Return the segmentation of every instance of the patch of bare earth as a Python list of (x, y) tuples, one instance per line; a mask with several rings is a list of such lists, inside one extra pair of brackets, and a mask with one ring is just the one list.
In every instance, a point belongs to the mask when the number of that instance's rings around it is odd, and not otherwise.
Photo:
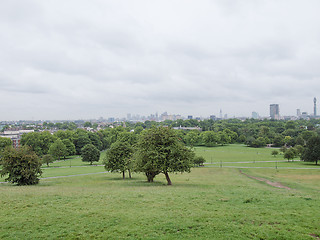
[(310, 236), (316, 238), (316, 239), (320, 239), (320, 236), (316, 234), (309, 234)]
[(267, 184), (272, 186), (275, 187), (281, 188), (289, 190), (293, 190), (292, 189), (286, 186), (285, 186), (279, 182), (273, 182), (267, 179), (258, 177), (251, 176), (245, 173), (240, 170), (239, 171), (240, 173), (252, 179), (253, 179), (263, 182), (267, 183)]

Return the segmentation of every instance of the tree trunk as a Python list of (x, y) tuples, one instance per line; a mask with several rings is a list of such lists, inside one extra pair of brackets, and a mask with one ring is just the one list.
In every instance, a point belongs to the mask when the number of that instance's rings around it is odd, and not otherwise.
[(163, 173), (165, 174), (168, 185), (172, 185), (172, 183), (168, 174), (168, 172)]
[(123, 179), (125, 179), (125, 171), (122, 171)]
[(132, 170), (128, 169), (129, 177), (131, 180), (131, 171)]
[(150, 172), (146, 172), (146, 174), (148, 182), (153, 182), (153, 180), (155, 176), (154, 174)]

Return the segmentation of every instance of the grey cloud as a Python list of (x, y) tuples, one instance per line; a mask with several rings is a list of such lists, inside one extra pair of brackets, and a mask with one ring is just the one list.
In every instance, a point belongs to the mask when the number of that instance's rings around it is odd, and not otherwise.
[(3, 36), (0, 40), (0, 67), (1, 101), (13, 95), (14, 99), (5, 109), (5, 120), (19, 116), (10, 110), (21, 105), (26, 106), (20, 109), (22, 119), (24, 113), (37, 118), (89, 118), (101, 116), (123, 116), (128, 112), (143, 114), (166, 110), (175, 113), (205, 115), (215, 114), (222, 108), (231, 115), (250, 115), (253, 110), (257, 111), (262, 115), (268, 115), (268, 105), (276, 101), (285, 107), (281, 111), (293, 114), (296, 107), (307, 108), (310, 96), (316, 96), (319, 91), (320, 70), (318, 66), (320, 46), (319, 14), (314, 10), (320, 6), (318, 2), (313, 0), (307, 3), (299, 1), (203, 1), (199, 2), (185, 1), (181, 8), (181, 1), (165, 1), (157, 2), (141, 1), (52, 1), (6, 1), (0, 11), (0, 29)]

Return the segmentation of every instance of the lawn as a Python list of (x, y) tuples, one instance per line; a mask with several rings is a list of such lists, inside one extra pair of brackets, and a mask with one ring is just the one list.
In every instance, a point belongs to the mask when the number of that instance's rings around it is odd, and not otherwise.
[[(120, 173), (98, 173), (106, 170), (101, 166), (87, 166), (54, 168), (44, 169), (44, 177), (96, 173), (94, 174), (69, 177), (42, 179), (38, 185), (20, 187), (9, 184), (0, 184), (0, 239), (315, 239), (320, 236), (319, 211), (320, 171), (316, 169), (262, 169), (248, 168), (240, 170), (251, 176), (263, 177), (271, 181), (279, 181), (292, 189), (290, 190), (277, 188), (243, 175), (237, 168), (201, 167), (192, 169), (191, 173), (171, 174), (173, 185), (167, 186), (164, 174), (156, 176), (154, 184), (147, 183), (144, 174), (134, 174), (132, 179), (122, 180)], [(237, 146), (233, 147), (244, 153), (249, 148)], [(244, 161), (250, 155), (247, 151), (238, 161)], [(236, 157), (236, 150), (229, 154)], [(229, 155), (229, 161), (225, 156), (225, 162), (232, 162)], [(228, 145), (225, 149), (234, 149)], [(207, 152), (211, 152), (213, 148), (209, 148)], [(301, 162), (295, 162), (291, 164), (301, 164)]]
[(276, 149), (272, 148), (251, 148), (241, 144), (234, 144), (230, 145), (215, 147), (195, 147), (194, 150), (196, 154), (205, 158), (207, 163), (233, 162), (245, 162), (250, 161), (248, 162), (261, 161), (266, 161), (283, 160), (283, 155), (279, 155), (275, 157), (271, 155), (271, 152)]

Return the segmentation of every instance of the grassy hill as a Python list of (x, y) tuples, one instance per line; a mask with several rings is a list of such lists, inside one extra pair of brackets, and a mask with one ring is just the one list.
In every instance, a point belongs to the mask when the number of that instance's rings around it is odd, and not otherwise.
[[(78, 176), (42, 179), (39, 185), (18, 187), (8, 184), (0, 184), (0, 239), (165, 239), (316, 239), (320, 234), (319, 222), (320, 184), (320, 169), (290, 169), (246, 168), (241, 170), (248, 175), (262, 178), (281, 183), (291, 188), (290, 190), (274, 187), (241, 174), (238, 168), (202, 167), (192, 169), (191, 173), (171, 174), (173, 185), (168, 187), (164, 176), (158, 175), (152, 184), (146, 182), (146, 178), (141, 174), (134, 174), (132, 179), (122, 180), (119, 173), (99, 173), (105, 171), (102, 166), (90, 166), (86, 164), (78, 167), (68, 167), (44, 169), (44, 177), (90, 174)], [(237, 145), (220, 148), (196, 149), (198, 155), (202, 149), (205, 153), (216, 150), (228, 152), (234, 157), (225, 157), (225, 162), (236, 160), (236, 151), (239, 156), (250, 148)], [(261, 159), (273, 159), (267, 152)], [(245, 157), (239, 157), (238, 161), (245, 161), (250, 154)], [(253, 151), (253, 155), (258, 155)], [(76, 164), (76, 160), (71, 160)]]

